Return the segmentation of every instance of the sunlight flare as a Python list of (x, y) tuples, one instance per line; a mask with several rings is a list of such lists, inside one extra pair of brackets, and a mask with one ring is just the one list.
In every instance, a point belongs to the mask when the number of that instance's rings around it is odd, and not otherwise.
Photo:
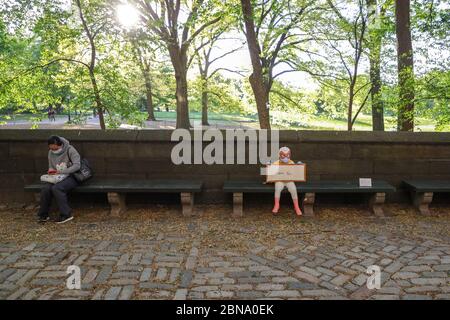
[(121, 25), (122, 25), (127, 28), (131, 28), (135, 26), (138, 23), (139, 19), (139, 14), (136, 8), (133, 6), (129, 4), (122, 4), (118, 6), (117, 5), (116, 14), (118, 19)]

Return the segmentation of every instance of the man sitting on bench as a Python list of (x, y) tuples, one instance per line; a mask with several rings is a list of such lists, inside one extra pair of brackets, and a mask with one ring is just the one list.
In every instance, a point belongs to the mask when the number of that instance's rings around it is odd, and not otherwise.
[(40, 207), (38, 214), (38, 222), (45, 222), (49, 220), (49, 211), (53, 196), (56, 200), (60, 211), (60, 217), (55, 221), (59, 224), (64, 223), (73, 219), (72, 213), (68, 203), (67, 193), (79, 184), (75, 178), (71, 174), (79, 170), (81, 165), (80, 156), (76, 149), (70, 145), (69, 141), (59, 136), (51, 136), (48, 140), (48, 148), (49, 146), (48, 159), (49, 166), (48, 173), (49, 176), (61, 175), (64, 178), (60, 181), (46, 182), (45, 187), (41, 188)]
[[(286, 186), (291, 195), (294, 206), (295, 211), (298, 216), (302, 216), (302, 212), (299, 206), (298, 199), (297, 189), (295, 183), (292, 181), (286, 182), (276, 181), (275, 184), (275, 189), (274, 206), (272, 212), (273, 214), (277, 214), (279, 210), (280, 205), (279, 203), (282, 189), (283, 190)], [(290, 159), (291, 155), (291, 150), (287, 147), (282, 147), (279, 151), (279, 160), (273, 163), (275, 165), (292, 164), (296, 163)]]

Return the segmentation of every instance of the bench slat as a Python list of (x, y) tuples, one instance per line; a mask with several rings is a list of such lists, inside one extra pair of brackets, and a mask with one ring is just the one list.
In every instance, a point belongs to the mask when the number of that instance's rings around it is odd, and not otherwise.
[[(324, 181), (302, 182), (296, 182), (297, 191), (304, 193), (310, 192), (319, 193), (366, 193), (389, 192), (395, 192), (396, 188), (385, 181), (377, 180), (372, 181), (372, 187), (359, 187), (359, 183), (356, 181)], [(260, 193), (274, 193), (274, 184), (264, 184), (260, 181), (226, 181), (222, 189), (226, 192)]]
[(450, 180), (405, 180), (404, 182), (403, 180), (403, 185), (408, 189), (418, 192), (450, 192)]
[[(199, 181), (171, 180), (103, 180), (95, 179), (97, 180), (89, 181), (75, 188), (73, 191), (83, 193), (108, 192), (128, 193), (149, 192), (175, 192), (200, 192), (202, 188), (203, 183)], [(24, 186), (26, 191), (40, 191), (44, 184), (42, 183), (37, 183)]]

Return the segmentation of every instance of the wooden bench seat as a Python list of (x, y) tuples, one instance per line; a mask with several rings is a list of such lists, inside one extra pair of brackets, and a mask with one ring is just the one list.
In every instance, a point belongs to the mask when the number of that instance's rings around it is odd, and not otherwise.
[(402, 184), (403, 187), (410, 192), (413, 200), (413, 203), (418, 212), (425, 215), (430, 215), (429, 204), (432, 202), (434, 193), (450, 193), (450, 180), (405, 180)]
[[(374, 180), (371, 187), (359, 187), (358, 181), (326, 181), (296, 182), (297, 191), (304, 194), (304, 198), (302, 202), (305, 216), (314, 216), (313, 208), (315, 200), (315, 193), (353, 193), (370, 194), (369, 207), (372, 213), (379, 216), (383, 216), (384, 214), (382, 206), (385, 201), (385, 194), (389, 192), (395, 192), (396, 188), (384, 181)], [(260, 181), (228, 181), (224, 183), (223, 190), (227, 193), (233, 193), (233, 216), (243, 216), (243, 193), (274, 193), (274, 184), (264, 184)], [(287, 192), (286, 187), (283, 192)]]
[[(125, 199), (127, 193), (180, 193), (181, 197), (182, 211), (183, 215), (188, 216), (193, 215), (194, 194), (201, 191), (203, 183), (199, 181), (171, 180), (111, 180), (93, 179), (92, 181), (88, 181), (76, 187), (70, 192), (83, 193), (107, 193), (108, 200), (111, 206), (111, 214), (117, 216), (126, 211), (126, 203)], [(35, 183), (37, 184), (25, 185), (25, 191), (36, 192), (36, 200), (40, 201), (40, 192), (44, 184), (42, 183)]]

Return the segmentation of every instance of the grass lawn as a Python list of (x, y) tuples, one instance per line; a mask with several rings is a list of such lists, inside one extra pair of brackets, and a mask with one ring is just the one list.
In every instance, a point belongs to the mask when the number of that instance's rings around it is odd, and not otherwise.
[[(208, 121), (212, 122), (217, 121), (241, 122), (252, 122), (257, 121), (257, 116), (248, 116), (236, 113), (230, 113), (226, 114), (218, 113), (208, 113)], [(176, 120), (176, 112), (166, 112), (160, 111), (162, 112), (155, 112), (155, 116), (157, 120)], [(190, 120), (201, 120), (202, 116), (201, 112), (190, 112)]]
[[(271, 114), (273, 128), (281, 129), (304, 130), (334, 130), (343, 131), (347, 130), (347, 123), (345, 119), (331, 119), (321, 116), (297, 114), (293, 113), (277, 111), (272, 111)], [(208, 117), (209, 123), (213, 125), (218, 124), (238, 127), (242, 125), (254, 128), (259, 128), (258, 119), (256, 114), (246, 115), (235, 113), (210, 113)], [(10, 123), (27, 121), (34, 122), (40, 117), (47, 120), (47, 115), (18, 114), (13, 116), (4, 115), (0, 115), (0, 122), (6, 122)], [(360, 114), (355, 124), (353, 130), (360, 131), (370, 131), (372, 128), (372, 122), (371, 115)], [(415, 132), (428, 131), (435, 131), (435, 123), (432, 119), (420, 118), (415, 118)], [(167, 112), (158, 110), (155, 114), (156, 119), (162, 121), (176, 121), (176, 113), (173, 111)], [(396, 118), (389, 116), (385, 116), (385, 125), (386, 131), (396, 131)], [(201, 119), (201, 112), (190, 112), (190, 118), (196, 125), (200, 123)], [(67, 115), (61, 114), (56, 116), (58, 120), (67, 120)]]
[[(298, 115), (286, 112), (280, 112), (274, 111), (272, 114), (274, 122), (272, 126), (279, 129), (310, 130), (347, 130), (347, 121), (343, 119), (330, 119), (313, 115), (304, 120), (299, 120), (300, 124), (295, 123)], [(210, 124), (218, 123), (229, 124), (240, 122), (252, 127), (258, 128), (258, 119), (256, 115), (226, 114), (210, 113), (208, 117)], [(353, 128), (358, 131), (368, 131), (372, 130), (372, 122), (371, 115), (364, 115), (359, 116)], [(434, 131), (435, 124), (432, 119), (416, 118), (416, 131)], [(176, 120), (176, 112), (156, 112), (155, 116), (157, 120)], [(396, 118), (386, 115), (385, 120), (386, 131), (396, 131)], [(201, 112), (190, 112), (190, 120), (201, 120)]]
[[(274, 121), (274, 127), (279, 129), (318, 130), (347, 130), (347, 119), (330, 119), (325, 117), (310, 115), (303, 116), (285, 112), (272, 112), (272, 116), (277, 120)], [(372, 131), (372, 120), (371, 115), (363, 115), (359, 115), (354, 125), (354, 130), (359, 131)], [(415, 118), (415, 131), (419, 132), (424, 131), (435, 131), (435, 125), (434, 120), (422, 118)], [(396, 131), (396, 118), (391, 116), (385, 116), (385, 131)]]

